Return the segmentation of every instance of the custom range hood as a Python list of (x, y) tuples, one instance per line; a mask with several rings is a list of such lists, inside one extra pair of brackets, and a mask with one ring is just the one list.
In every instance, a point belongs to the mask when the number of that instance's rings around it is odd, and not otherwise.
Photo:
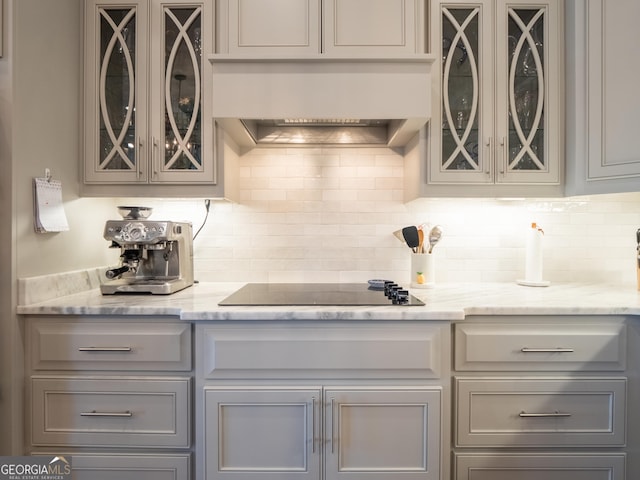
[(310, 58), (262, 57), (258, 58), (219, 54), (209, 56), (212, 67), (212, 95), (214, 118), (227, 134), (241, 147), (296, 145), (301, 146), (372, 146), (401, 147), (407, 144), (429, 120), (431, 105), (431, 67), (433, 55), (413, 55), (389, 58), (350, 58), (322, 56)]

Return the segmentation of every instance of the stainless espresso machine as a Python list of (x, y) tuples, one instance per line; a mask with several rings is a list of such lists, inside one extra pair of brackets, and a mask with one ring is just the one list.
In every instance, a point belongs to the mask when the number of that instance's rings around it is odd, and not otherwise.
[(107, 281), (101, 285), (101, 294), (136, 293), (170, 294), (190, 286), (194, 283), (193, 264), (193, 238), (191, 222), (159, 221), (147, 220), (153, 210), (148, 207), (117, 207), (124, 219), (107, 221), (104, 230), (104, 238), (111, 242), (111, 248), (121, 248), (120, 266), (106, 270)]

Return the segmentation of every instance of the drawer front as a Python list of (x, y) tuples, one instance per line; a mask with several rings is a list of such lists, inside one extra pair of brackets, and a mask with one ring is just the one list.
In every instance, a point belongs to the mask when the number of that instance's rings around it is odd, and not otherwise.
[[(191, 454), (185, 454), (65, 454), (66, 459), (71, 459), (73, 480), (121, 480), (125, 479), (146, 480), (189, 480), (191, 476)], [(42, 455), (37, 453), (33, 455)]]
[(626, 378), (588, 378), (579, 379), (561, 378), (541, 378), (533, 379), (511, 378), (456, 378), (456, 444), (460, 446), (499, 446), (506, 447), (529, 446), (624, 446), (625, 437)]
[(620, 453), (612, 454), (600, 454), (596, 453), (582, 454), (549, 454), (456, 454), (454, 459), (455, 463), (455, 480), (596, 480), (625, 480), (625, 455)]
[(519, 324), (515, 325), (495, 324), (470, 324), (455, 325), (455, 369), (459, 371), (535, 371), (585, 370), (598, 371), (624, 371), (626, 351), (625, 344), (625, 326), (621, 324), (588, 325), (566, 324)]
[(190, 443), (190, 378), (121, 378), (35, 377), (32, 381), (32, 443), (36, 446), (97, 446), (140, 447), (188, 447)]
[(307, 325), (291, 322), (286, 325), (272, 325), (268, 326), (250, 325), (244, 327), (197, 325), (196, 336), (201, 353), (197, 355), (201, 363), (197, 366), (199, 375), (209, 379), (242, 378), (289, 378), (296, 379), (319, 378), (374, 378), (382, 375), (386, 378), (439, 378), (442, 374), (442, 358), (449, 355), (450, 334), (448, 325), (387, 323), (376, 325)]
[(117, 322), (81, 322), (48, 320), (35, 320), (31, 325), (30, 336), (32, 369), (41, 371), (60, 370), (132, 370), (149, 371), (154, 370), (177, 371), (189, 371), (192, 365), (191, 358), (191, 325), (186, 323), (171, 324), (167, 323)]

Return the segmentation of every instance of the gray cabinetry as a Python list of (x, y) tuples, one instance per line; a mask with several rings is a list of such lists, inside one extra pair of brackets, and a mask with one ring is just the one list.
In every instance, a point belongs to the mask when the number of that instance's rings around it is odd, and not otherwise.
[(131, 474), (136, 476), (130, 478), (137, 480), (183, 480), (189, 478), (191, 456), (187, 454), (166, 454), (160, 455), (130, 454), (90, 455), (92, 454), (73, 454), (73, 480), (123, 480), (123, 474)]
[(637, 191), (640, 180), (640, 151), (637, 146), (637, 117), (640, 110), (640, 95), (637, 78), (640, 74), (640, 58), (638, 54), (640, 34), (635, 21), (640, 14), (640, 3), (635, 0), (567, 0), (567, 78), (566, 82), (567, 122), (567, 194), (610, 193), (628, 191)]
[(387, 56), (424, 53), (424, 19), (423, 3), (416, 0), (221, 0), (217, 52), (235, 55), (267, 56), (312, 56), (320, 54), (359, 56)]
[(417, 196), (528, 195), (556, 195), (562, 191), (563, 151), (563, 111), (560, 105), (563, 75), (562, 2), (538, 2), (487, 0), (471, 2), (453, 0), (449, 2), (431, 1), (430, 16), (431, 51), (441, 59), (433, 68), (433, 85), (438, 87), (440, 101), (433, 104), (428, 135), (422, 140), (428, 144), (418, 154), (420, 161), (413, 160), (405, 173), (419, 182), (407, 191), (407, 200)]
[(624, 318), (604, 317), (563, 320), (557, 317), (526, 318), (490, 317), (477, 317), (454, 325), (454, 385), (454, 480), (517, 478), (522, 479), (591, 479), (624, 480), (628, 424), (627, 409), (628, 381), (626, 368), (627, 354), (627, 330)]
[(27, 419), (28, 453), (36, 455), (54, 450), (72, 456), (75, 478), (120, 478), (124, 475), (133, 475), (137, 478), (154, 478), (188, 480), (191, 475), (192, 417), (192, 371), (191, 324), (156, 319), (151, 321), (101, 318), (97, 319), (70, 317), (29, 317), (26, 322), (28, 379), (27, 388), (29, 403)]
[[(147, 0), (134, 0), (127, 2), (107, 0), (90, 0), (85, 4), (85, 75), (84, 188), (87, 193), (171, 195), (170, 184), (208, 185), (207, 196), (221, 196), (223, 184), (219, 177), (220, 167), (214, 147), (215, 133), (211, 110), (211, 78), (209, 62), (203, 61), (203, 55), (213, 52), (214, 22), (212, 0), (178, 0), (168, 4)], [(178, 190), (183, 195), (190, 195), (183, 187)], [(136, 188), (120, 189), (125, 184)]]
[(299, 321), (287, 323), (270, 322), (266, 325), (236, 322), (233, 326), (222, 324), (196, 325), (197, 388), (196, 411), (205, 421), (196, 423), (197, 460), (196, 471), (198, 480), (304, 479), (327, 480), (342, 478), (364, 480), (384, 477), (409, 480), (443, 480), (448, 478), (448, 419), (449, 325), (437, 322), (325, 322), (321, 325)]

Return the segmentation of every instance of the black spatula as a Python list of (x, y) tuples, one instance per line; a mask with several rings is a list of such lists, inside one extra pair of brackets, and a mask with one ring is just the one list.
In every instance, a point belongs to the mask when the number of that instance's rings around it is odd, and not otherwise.
[(415, 254), (420, 243), (419, 236), (417, 227), (413, 226), (407, 226), (402, 229), (402, 233), (406, 243), (412, 249)]

